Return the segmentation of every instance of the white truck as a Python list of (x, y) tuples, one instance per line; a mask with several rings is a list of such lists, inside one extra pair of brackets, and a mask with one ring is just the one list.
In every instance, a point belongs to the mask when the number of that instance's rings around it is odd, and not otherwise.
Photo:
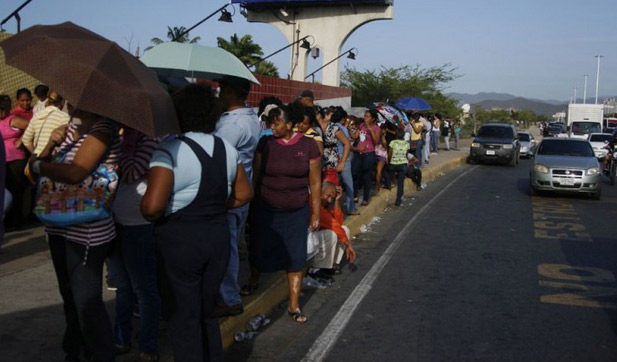
[(568, 104), (567, 121), (568, 136), (572, 138), (582, 138), (587, 139), (590, 133), (601, 133), (602, 131), (603, 116), (604, 106), (601, 104)]

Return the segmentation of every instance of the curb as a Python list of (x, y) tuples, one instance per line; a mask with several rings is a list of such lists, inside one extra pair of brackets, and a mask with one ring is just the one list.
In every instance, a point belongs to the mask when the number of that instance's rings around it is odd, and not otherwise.
[[(246, 330), (246, 325), (251, 318), (260, 313), (267, 314), (278, 305), (286, 300), (288, 295), (285, 271), (272, 274), (269, 279), (262, 282), (260, 287), (261, 293), (248, 297), (243, 300), (245, 312), (237, 316), (219, 319), (223, 346), (226, 350), (234, 341), (234, 334)], [(360, 215), (351, 216), (346, 219), (344, 224), (349, 227), (352, 238), (360, 233), (360, 227), (370, 222), (372, 218), (394, 203), (396, 196), (396, 189), (391, 190), (381, 190), (378, 194), (371, 198), (370, 204), (362, 208)], [(452, 170), (466, 163), (467, 154), (443, 162), (433, 167), (423, 170), (423, 182), (427, 183), (443, 176), (445, 172)], [(405, 196), (418, 192), (410, 179), (406, 178), (405, 183)]]

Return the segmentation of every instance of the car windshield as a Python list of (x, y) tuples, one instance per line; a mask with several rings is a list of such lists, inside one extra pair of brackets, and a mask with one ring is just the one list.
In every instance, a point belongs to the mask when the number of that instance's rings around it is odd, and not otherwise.
[(610, 134), (593, 134), (595, 135), (591, 135), (589, 141), (592, 142), (604, 142), (606, 141), (610, 143), (612, 139), (612, 135)]
[(601, 129), (601, 125), (599, 123), (591, 122), (573, 122), (572, 125), (572, 133), (579, 135), (581, 134), (598, 133), (602, 131)]
[(594, 153), (590, 145), (587, 141), (554, 140), (543, 140), (537, 152), (538, 155), (549, 155), (566, 156), (589, 157), (594, 157)]
[(530, 141), (530, 135), (526, 133), (518, 133), (519, 140), (523, 142), (527, 142)]
[(495, 138), (513, 138), (513, 132), (511, 128), (507, 127), (498, 127), (485, 126), (481, 127), (478, 133), (478, 137)]

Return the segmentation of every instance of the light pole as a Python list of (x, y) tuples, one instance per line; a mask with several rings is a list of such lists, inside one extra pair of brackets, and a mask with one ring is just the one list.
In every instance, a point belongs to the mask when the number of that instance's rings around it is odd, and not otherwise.
[(309, 41), (307, 39), (312, 36), (311, 35), (307, 35), (287, 45), (272, 53), (267, 56), (262, 58), (251, 64), (246, 65), (249, 67), (254, 66), (255, 66), (271, 57), (288, 48), (292, 46), (301, 42), (303, 43), (299, 46), (302, 48), (308, 50), (310, 50), (311, 46)]
[(589, 75), (585, 74), (584, 77), (584, 91), (583, 100), (583, 104), (586, 104), (587, 90), (587, 82)]
[(352, 51), (355, 49), (357, 53), (358, 51), (356, 48), (351, 48), (330, 61), (314, 71), (308, 75), (304, 78), (305, 80), (309, 78), (310, 77), (312, 77), (312, 81), (314, 84), (314, 75), (318, 72), (338, 59), (342, 57), (348, 53), (347, 58), (353, 60), (355, 60), (356, 53)]
[[(221, 12), (221, 17), (217, 20), (224, 22), (232, 22), (232, 14), (228, 12), (225, 8), (231, 5), (233, 5), (229, 3), (222, 6), (206, 17), (191, 27), (180, 34), (170, 41), (176, 41), (181, 38), (192, 30), (218, 13)], [(235, 15), (235, 8), (232, 6), (233, 10)]]
[(576, 103), (577, 101), (577, 87), (574, 87), (573, 90), (573, 99), (574, 99), (573, 103)]
[(597, 58), (597, 70), (596, 79), (595, 98), (595, 104), (599, 103), (598, 102), (598, 93), (599, 83), (600, 65), (600, 59), (604, 56), (602, 55), (595, 55), (595, 58)]
[(32, 1), (33, 0), (27, 0), (15, 10), (3, 20), (0, 23), (0, 28), (9, 20), (14, 16), (17, 22), (17, 33), (19, 33), (21, 29), (21, 18), (18, 12), (22, 9)]

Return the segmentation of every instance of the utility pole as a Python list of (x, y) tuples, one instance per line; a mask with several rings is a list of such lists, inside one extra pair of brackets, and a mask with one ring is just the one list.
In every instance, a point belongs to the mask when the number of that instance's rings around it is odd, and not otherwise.
[(587, 92), (587, 82), (589, 75), (585, 74), (584, 77), (584, 91), (583, 100), (583, 104), (586, 104)]
[(597, 69), (596, 80), (595, 99), (595, 104), (598, 104), (598, 95), (599, 83), (600, 65), (600, 59), (604, 56), (602, 55), (595, 55), (595, 58), (597, 58)]

